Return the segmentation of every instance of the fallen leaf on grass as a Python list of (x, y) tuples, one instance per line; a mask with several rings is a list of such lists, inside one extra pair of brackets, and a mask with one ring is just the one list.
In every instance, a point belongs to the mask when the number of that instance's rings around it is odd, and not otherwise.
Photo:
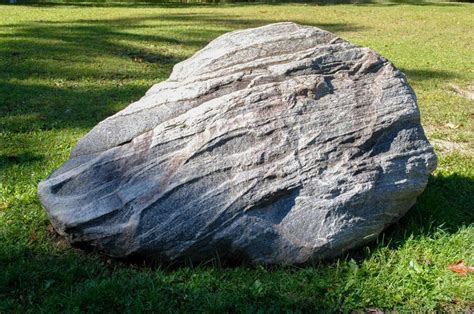
[(465, 276), (465, 274), (470, 272), (474, 272), (474, 267), (472, 266), (467, 266), (464, 264), (464, 260), (461, 260), (457, 262), (458, 263), (448, 265), (448, 268), (452, 271), (457, 273), (463, 276)]
[(474, 100), (474, 86), (466, 86), (466, 88), (464, 89), (457, 85), (453, 84), (449, 84), (449, 86), (453, 92), (457, 94), (462, 97), (464, 97), (471, 100)]
[(51, 224), (48, 224), (47, 230), (49, 234), (55, 236), (53, 235), (57, 235), (57, 233), (54, 228)]
[(31, 244), (37, 241), (38, 239), (38, 237), (36, 231), (33, 231), (31, 234), (28, 242)]
[(457, 125), (453, 123), (450, 122), (445, 125), (445, 126), (451, 129), (457, 129), (461, 126), (459, 125)]

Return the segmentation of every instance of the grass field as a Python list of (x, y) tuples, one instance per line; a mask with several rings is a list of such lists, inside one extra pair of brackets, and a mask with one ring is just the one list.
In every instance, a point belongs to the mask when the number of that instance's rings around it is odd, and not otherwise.
[[(0, 5), (0, 313), (18, 312), (145, 311), (269, 312), (348, 311), (373, 309), (462, 311), (474, 310), (474, 275), (461, 276), (448, 270), (448, 265), (461, 259), (474, 266), (474, 102), (468, 98), (468, 90), (474, 83), (474, 5), (449, 3), (345, 5), (305, 5), (301, 4), (204, 6), (200, 5), (144, 5), (123, 3), (96, 5)], [(218, 35), (231, 30), (287, 20), (321, 27), (357, 44), (371, 47), (388, 58), (404, 71), (417, 94), (424, 127), (438, 154), (439, 165), (426, 190), (409, 214), (380, 237), (375, 243), (335, 260), (304, 267), (255, 267), (248, 265), (230, 267), (214, 261), (204, 265), (174, 267), (110, 260), (94, 252), (85, 253), (70, 247), (52, 232), (48, 219), (37, 198), (37, 183), (67, 159), (76, 141), (98, 122), (141, 97), (151, 85), (167, 78), (174, 64), (188, 57)]]

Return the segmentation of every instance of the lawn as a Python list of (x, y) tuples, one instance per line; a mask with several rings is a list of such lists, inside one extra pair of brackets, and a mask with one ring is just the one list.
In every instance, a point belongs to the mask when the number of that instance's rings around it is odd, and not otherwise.
[[(147, 311), (268, 312), (348, 311), (370, 309), (464, 311), (474, 310), (474, 275), (461, 276), (449, 270), (448, 265), (461, 259), (474, 266), (474, 101), (469, 99), (467, 90), (474, 85), (474, 5), (453, 3), (334, 5), (277, 4), (273, 5), (177, 5), (113, 4), (83, 5), (0, 5), (0, 313), (14, 312)], [(390, 228), (374, 243), (334, 260), (301, 267), (267, 267), (247, 265), (226, 265), (217, 260), (206, 264), (175, 267), (148, 262), (111, 260), (96, 252), (85, 252), (72, 248), (55, 235), (37, 197), (37, 183), (66, 160), (74, 144), (98, 122), (140, 98), (151, 85), (167, 78), (174, 64), (188, 57), (218, 35), (236, 29), (258, 26), (277, 21), (291, 21), (321, 27), (357, 44), (370, 47), (389, 59), (405, 73), (417, 94), (424, 127), (439, 156), (439, 166), (416, 205), (401, 221)]]

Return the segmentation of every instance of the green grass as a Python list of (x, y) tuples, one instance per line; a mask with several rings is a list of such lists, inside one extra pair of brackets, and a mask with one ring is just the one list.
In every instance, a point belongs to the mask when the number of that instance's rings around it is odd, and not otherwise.
[[(136, 5), (123, 3), (95, 5), (0, 5), (0, 312), (155, 311), (159, 312), (190, 311), (222, 312), (289, 311), (348, 311), (370, 309), (468, 311), (474, 308), (474, 275), (460, 276), (448, 270), (447, 265), (463, 258), (468, 265), (474, 265), (474, 102), (455, 93), (450, 84), (466, 89), (474, 82), (474, 6), (470, 4), (425, 3), (421, 5), (381, 4), (365, 5), (228, 5), (224, 6)], [(87, 253), (71, 248), (51, 232), (49, 221), (36, 196), (37, 184), (66, 159), (76, 141), (101, 120), (140, 98), (151, 85), (167, 78), (174, 64), (188, 57), (215, 37), (227, 31), (287, 20), (322, 27), (360, 45), (369, 46), (388, 58), (406, 73), (418, 96), (424, 126), (429, 138), (436, 144), (440, 164), (416, 205), (401, 221), (387, 230), (375, 243), (335, 260), (300, 268), (238, 266), (229, 268), (213, 260), (209, 264), (174, 268), (110, 260), (94, 252)]]

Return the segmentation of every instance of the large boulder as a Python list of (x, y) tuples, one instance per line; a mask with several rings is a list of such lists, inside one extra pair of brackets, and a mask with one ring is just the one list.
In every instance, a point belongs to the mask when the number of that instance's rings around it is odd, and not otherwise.
[(91, 245), (114, 257), (141, 255), (165, 261), (202, 261), (217, 256), (221, 258), (244, 258), (257, 263), (303, 263), (311, 260), (333, 257), (373, 239), (387, 226), (396, 221), (410, 209), (426, 186), (429, 174), (436, 168), (436, 157), (422, 130), (415, 96), (404, 75), (388, 61), (370, 49), (356, 46), (322, 29), (289, 23), (277, 23), (258, 28), (232, 32), (220, 36), (190, 58), (176, 65), (168, 80), (153, 86), (142, 99), (98, 124), (74, 148), (69, 160), (39, 185), (39, 196), (56, 230), (72, 243)]

